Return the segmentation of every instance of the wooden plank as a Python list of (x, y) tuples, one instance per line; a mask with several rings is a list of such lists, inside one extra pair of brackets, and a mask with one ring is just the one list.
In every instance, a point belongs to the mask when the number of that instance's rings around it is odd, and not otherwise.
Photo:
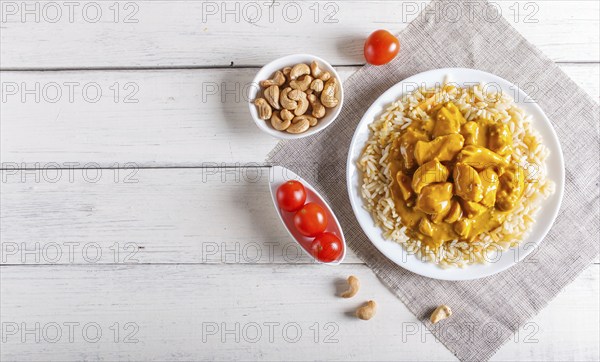
[[(289, 236), (276, 215), (268, 189), (269, 168), (237, 169), (201, 168), (196, 169), (87, 170), (39, 171), (2, 171), (0, 238), (3, 264), (72, 264), (121, 263), (307, 263), (312, 262)], [(361, 261), (350, 251), (346, 261), (351, 264)]]
[[(1, 112), (1, 161), (34, 164), (77, 162), (81, 163), (96, 162), (105, 167), (132, 162), (140, 166), (193, 165), (200, 166), (205, 162), (229, 163), (261, 162), (278, 140), (261, 132), (249, 116), (246, 92), (257, 70), (251, 69), (233, 69), (229, 70), (128, 71), (54, 72), (2, 72), (3, 85), (15, 87), (14, 95), (6, 95)], [(57, 102), (52, 102), (58, 94), (62, 95)], [(25, 91), (34, 90), (30, 95)]]
[[(2, 295), (0, 313), (3, 325), (2, 360), (46, 361), (51, 360), (397, 360), (454, 360), (453, 356), (422, 325), (377, 279), (367, 267), (359, 265), (344, 265), (336, 267), (305, 265), (287, 266), (257, 265), (249, 266), (179, 265), (0, 267), (0, 286)], [(513, 341), (501, 348), (493, 360), (597, 360), (599, 356), (597, 341), (599, 337), (598, 314), (599, 283), (598, 266), (592, 266), (532, 320), (525, 324)], [(348, 301), (335, 296), (348, 274), (357, 275), (363, 284), (358, 296)], [(359, 321), (350, 314), (366, 299), (374, 299), (379, 303), (378, 314), (369, 322)], [(475, 331), (480, 334), (484, 326), (476, 326)], [(38, 330), (39, 342), (34, 341)]]
[[(68, 169), (68, 163), (77, 163), (79, 167), (94, 162), (104, 167), (122, 166), (130, 162), (140, 167), (173, 166), (201, 166), (206, 163), (237, 165), (263, 162), (267, 154), (278, 141), (262, 133), (249, 117), (245, 92), (255, 75), (256, 69), (230, 69), (226, 70), (103, 71), (17, 72), (1, 72), (5, 92), (0, 114), (0, 159), (5, 167), (51, 167), (55, 162)], [(596, 64), (565, 64), (561, 67), (594, 98), (599, 99), (600, 66)], [(338, 68), (341, 77), (344, 81), (359, 68), (355, 67)], [(97, 88), (103, 96), (95, 103)], [(59, 93), (61, 98), (52, 103)]]
[[(426, 5), (428, 1), (279, 1), (275, 2), (265, 1), (137, 1), (105, 2), (83, 1), (74, 3), (53, 2), (49, 5), (43, 2), (2, 0), (1, 66), (5, 69), (19, 69), (119, 67), (158, 67), (260, 65), (280, 56), (300, 52), (315, 53), (338, 65), (363, 63), (362, 44), (367, 35), (374, 30), (383, 27), (395, 32), (401, 31)], [(599, 49), (598, 2), (593, 0), (571, 1), (495, 1), (490, 8), (475, 8), (479, 12), (489, 12), (490, 22), (494, 21), (498, 11), (529, 40), (555, 61), (596, 62), (600, 60)], [(448, 16), (455, 14), (449, 9)]]

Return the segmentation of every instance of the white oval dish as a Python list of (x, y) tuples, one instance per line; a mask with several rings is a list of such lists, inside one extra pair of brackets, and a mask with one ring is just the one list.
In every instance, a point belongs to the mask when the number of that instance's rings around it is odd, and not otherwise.
[[(360, 225), (373, 244), (387, 257), (397, 264), (417, 274), (436, 279), (447, 280), (468, 280), (481, 278), (501, 272), (521, 261), (537, 247), (549, 231), (559, 211), (564, 189), (565, 177), (563, 156), (558, 138), (550, 122), (540, 107), (522, 90), (508, 81), (489, 73), (477, 70), (462, 68), (446, 68), (424, 72), (405, 79), (389, 89), (378, 98), (367, 111), (358, 125), (350, 145), (347, 163), (347, 184), (351, 205)], [(361, 174), (355, 165), (369, 137), (369, 125), (393, 102), (399, 98), (406, 92), (410, 92), (421, 86), (429, 87), (442, 83), (446, 76), (451, 82), (463, 85), (478, 83), (488, 84), (499, 87), (504, 92), (508, 92), (525, 112), (532, 116), (532, 127), (540, 133), (543, 143), (551, 152), (546, 161), (548, 178), (555, 183), (555, 192), (540, 203), (541, 207), (532, 226), (529, 234), (518, 246), (500, 254), (489, 263), (471, 265), (464, 268), (455, 268), (443, 269), (433, 263), (421, 261), (417, 256), (407, 253), (400, 244), (383, 238), (382, 229), (374, 225), (374, 221), (370, 213), (363, 207), (364, 202), (360, 194)]]
[[(343, 105), (344, 97), (343, 85), (337, 72), (328, 62), (321, 58), (310, 54), (295, 54), (279, 58), (262, 67), (255, 77), (248, 91), (248, 96), (250, 113), (257, 126), (264, 132), (274, 137), (281, 139), (297, 139), (313, 135), (321, 131), (330, 125), (338, 116)], [(258, 117), (258, 113), (256, 107), (253, 103), (260, 91), (259, 81), (270, 79), (276, 71), (281, 70), (285, 67), (292, 66), (301, 63), (310, 64), (313, 60), (318, 62), (321, 69), (325, 70), (330, 72), (332, 76), (337, 78), (340, 86), (340, 90), (339, 94), (340, 98), (337, 106), (333, 108), (328, 108), (325, 117), (319, 120), (317, 125), (309, 128), (306, 132), (299, 134), (292, 134), (272, 128), (269, 121), (262, 120)]]
[[(329, 265), (339, 265), (344, 259), (346, 254), (347, 248), (346, 242), (339, 221), (330, 207), (320, 194), (307, 182), (289, 169), (279, 166), (273, 166), (271, 171), (269, 187), (273, 203), (281, 221), (290, 235), (300, 246), (305, 253), (318, 263)], [(306, 237), (301, 234), (296, 230), (293, 220), (294, 213), (283, 211), (279, 208), (276, 197), (277, 189), (284, 183), (291, 180), (295, 180), (300, 182), (304, 185), (307, 195), (306, 203), (311, 202), (317, 203), (325, 209), (328, 219), (328, 225), (326, 231), (334, 233), (341, 239), (343, 246), (343, 252), (340, 258), (333, 262), (326, 263), (316, 260), (309, 251), (310, 244), (314, 238)]]

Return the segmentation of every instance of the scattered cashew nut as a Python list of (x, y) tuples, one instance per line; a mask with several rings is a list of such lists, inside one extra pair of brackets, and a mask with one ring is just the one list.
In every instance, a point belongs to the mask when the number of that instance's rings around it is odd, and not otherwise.
[(358, 292), (360, 288), (360, 284), (359, 280), (356, 276), (352, 275), (348, 277), (347, 282), (348, 280), (349, 289), (341, 294), (340, 296), (344, 298), (350, 298), (356, 295)]
[(294, 66), (293, 66), (290, 72), (289, 76), (290, 80), (295, 80), (304, 75), (310, 74), (311, 71), (309, 66), (303, 63), (301, 63)]
[(309, 121), (306, 119), (302, 119), (295, 123), (294, 123), (286, 129), (286, 132), (293, 134), (297, 134), (305, 132), (310, 126)]
[(356, 316), (360, 319), (365, 320), (370, 320), (376, 313), (376, 309), (377, 305), (374, 300), (369, 300), (368, 302), (359, 308), (358, 308), (356, 312)]
[(444, 319), (449, 318), (452, 314), (451, 308), (446, 305), (439, 305), (434, 311), (431, 315), (430, 318), (431, 323), (435, 324)]
[(276, 86), (280, 86), (284, 84), (286, 80), (285, 76), (282, 71), (277, 71), (272, 79), (264, 80), (259, 83), (262, 87), (266, 88), (274, 85)]
[(281, 109), (279, 102), (279, 95), (280, 93), (279, 88), (277, 85), (273, 85), (264, 90), (263, 95), (264, 97), (267, 101), (274, 109), (279, 110)]
[(267, 101), (263, 98), (257, 98), (254, 103), (257, 107), (258, 113), (260, 119), (267, 120), (271, 118), (272, 114), (272, 110), (270, 106)]
[(287, 129), (291, 124), (291, 120), (284, 120), (280, 118), (280, 113), (278, 112), (273, 112), (273, 114), (271, 118), (271, 124), (273, 128), (279, 131), (283, 131)]

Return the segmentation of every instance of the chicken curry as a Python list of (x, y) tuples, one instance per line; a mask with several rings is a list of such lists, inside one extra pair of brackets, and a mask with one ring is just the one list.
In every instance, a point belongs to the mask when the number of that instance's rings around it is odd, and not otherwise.
[(471, 242), (480, 234), (495, 229), (503, 223), (510, 211), (516, 207), (525, 189), (524, 171), (511, 159), (513, 149), (511, 132), (507, 124), (483, 118), (468, 122), (454, 103), (448, 102), (428, 111), (424, 119), (414, 121), (394, 137), (390, 152), (392, 175), (396, 177), (391, 190), (396, 209), (402, 223), (406, 227), (408, 236), (420, 240), (431, 248), (437, 248), (447, 241), (456, 240)]

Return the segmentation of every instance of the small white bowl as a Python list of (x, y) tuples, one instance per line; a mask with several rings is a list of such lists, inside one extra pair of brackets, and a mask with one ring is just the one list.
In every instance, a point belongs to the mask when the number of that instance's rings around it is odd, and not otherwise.
[[(281, 166), (273, 166), (271, 169), (269, 186), (273, 203), (281, 221), (290, 235), (300, 246), (306, 255), (310, 256), (316, 263), (328, 265), (338, 265), (342, 263), (346, 255), (347, 247), (345, 238), (340, 224), (334, 212), (322, 196), (305, 180), (290, 170)], [(310, 252), (310, 246), (314, 238), (304, 236), (296, 229), (293, 219), (295, 213), (282, 211), (278, 205), (276, 193), (279, 187), (284, 183), (291, 180), (295, 180), (302, 183), (307, 193), (306, 203), (314, 202), (322, 206), (327, 213), (328, 225), (326, 231), (337, 235), (341, 240), (343, 247), (342, 255), (336, 260), (331, 262), (322, 262), (316, 259)]]
[[(321, 131), (331, 124), (338, 116), (343, 105), (344, 97), (344, 92), (340, 77), (334, 68), (326, 61), (316, 56), (307, 54), (295, 54), (279, 58), (265, 65), (257, 74), (249, 88), (248, 96), (250, 113), (257, 126), (263, 131), (274, 137), (281, 139), (297, 139), (313, 135)], [(273, 128), (268, 120), (263, 120), (258, 117), (258, 113), (256, 107), (253, 102), (261, 92), (261, 88), (258, 83), (263, 80), (271, 79), (275, 72), (289, 66), (293, 66), (300, 63), (304, 63), (309, 65), (313, 61), (317, 61), (321, 69), (330, 72), (332, 76), (338, 79), (340, 86), (340, 97), (338, 105), (334, 108), (327, 108), (326, 116), (319, 120), (317, 125), (309, 128), (306, 132), (299, 134), (291, 134), (284, 131), (278, 131)]]

